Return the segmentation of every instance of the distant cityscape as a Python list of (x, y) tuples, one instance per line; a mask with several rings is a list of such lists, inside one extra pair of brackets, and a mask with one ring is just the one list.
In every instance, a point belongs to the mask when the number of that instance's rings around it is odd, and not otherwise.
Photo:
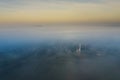
[[(103, 76), (101, 78), (106, 80), (110, 80), (109, 79), (110, 75), (109, 77), (106, 73), (109, 71), (104, 71), (104, 68), (118, 67), (120, 65), (118, 61), (120, 56), (118, 51), (113, 49), (109, 49), (100, 47), (95, 47), (91, 45), (86, 44), (74, 43), (64, 43), (60, 42), (62, 43), (46, 44), (48, 43), (44, 44), (30, 47), (31, 46), (25, 47), (20, 47), (15, 49), (11, 49), (7, 52), (8, 51), (2, 52), (0, 52), (0, 79), (3, 80), (8, 80), (9, 78), (13, 80), (17, 79), (18, 80), (27, 80), (25, 79), (33, 80), (33, 78), (37, 80), (41, 79), (48, 80), (49, 80), (50, 77), (52, 80), (56, 80), (61, 79), (66, 80), (68, 74), (70, 74), (73, 79), (72, 80), (80, 80), (78, 79), (87, 80), (85, 76), (86, 76), (90, 79), (96, 80), (96, 79), (98, 80), (99, 77), (99, 76)], [(93, 75), (89, 76), (91, 72), (86, 72), (86, 75), (85, 72), (86, 70), (84, 69), (88, 69), (85, 67), (89, 67), (88, 70), (94, 70), (98, 71), (98, 72), (95, 72), (93, 71)], [(102, 71), (102, 69), (107, 77), (104, 77), (101, 71)], [(94, 75), (97, 75), (98, 77), (94, 77)], [(76, 79), (75, 79), (75, 75), (78, 78)], [(112, 72), (115, 70), (109, 70)], [(115, 75), (120, 73), (116, 73), (115, 71)], [(84, 75), (84, 76), (81, 76), (81, 74)], [(114, 77), (112, 74), (108, 74), (111, 75)], [(82, 69), (82, 73), (81, 70), (78, 69)], [(119, 68), (115, 68), (118, 69), (119, 71)], [(100, 71), (100, 73), (98, 73), (99, 71)], [(120, 77), (118, 76), (117, 76), (118, 78)], [(113, 64), (115, 65), (110, 65)], [(71, 73), (68, 72), (70, 71)]]

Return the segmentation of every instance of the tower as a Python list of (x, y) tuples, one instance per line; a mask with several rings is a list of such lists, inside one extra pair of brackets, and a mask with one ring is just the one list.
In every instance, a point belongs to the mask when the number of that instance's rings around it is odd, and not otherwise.
[(79, 44), (77, 50), (76, 51), (77, 55), (79, 55), (80, 57), (81, 51), (81, 44)]

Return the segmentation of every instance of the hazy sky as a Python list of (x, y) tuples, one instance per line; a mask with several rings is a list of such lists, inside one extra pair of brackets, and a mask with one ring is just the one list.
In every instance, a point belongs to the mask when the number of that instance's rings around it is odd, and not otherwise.
[(120, 22), (120, 0), (0, 0), (0, 22), (3, 23), (1, 22), (8, 23), (6, 22), (14, 23), (18, 22), (27, 23), (53, 23), (70, 22)]

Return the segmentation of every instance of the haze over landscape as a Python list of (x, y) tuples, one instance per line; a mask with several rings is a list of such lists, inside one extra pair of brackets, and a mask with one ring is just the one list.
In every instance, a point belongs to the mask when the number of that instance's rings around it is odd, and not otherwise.
[(120, 80), (120, 8), (119, 10), (120, 4), (120, 0), (0, 0), (0, 80)]

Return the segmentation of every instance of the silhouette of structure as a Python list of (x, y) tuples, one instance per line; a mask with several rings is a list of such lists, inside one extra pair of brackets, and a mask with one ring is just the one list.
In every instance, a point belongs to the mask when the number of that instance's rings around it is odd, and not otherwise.
[(76, 51), (77, 55), (81, 56), (79, 55), (81, 55), (81, 51), (82, 45), (80, 43)]

